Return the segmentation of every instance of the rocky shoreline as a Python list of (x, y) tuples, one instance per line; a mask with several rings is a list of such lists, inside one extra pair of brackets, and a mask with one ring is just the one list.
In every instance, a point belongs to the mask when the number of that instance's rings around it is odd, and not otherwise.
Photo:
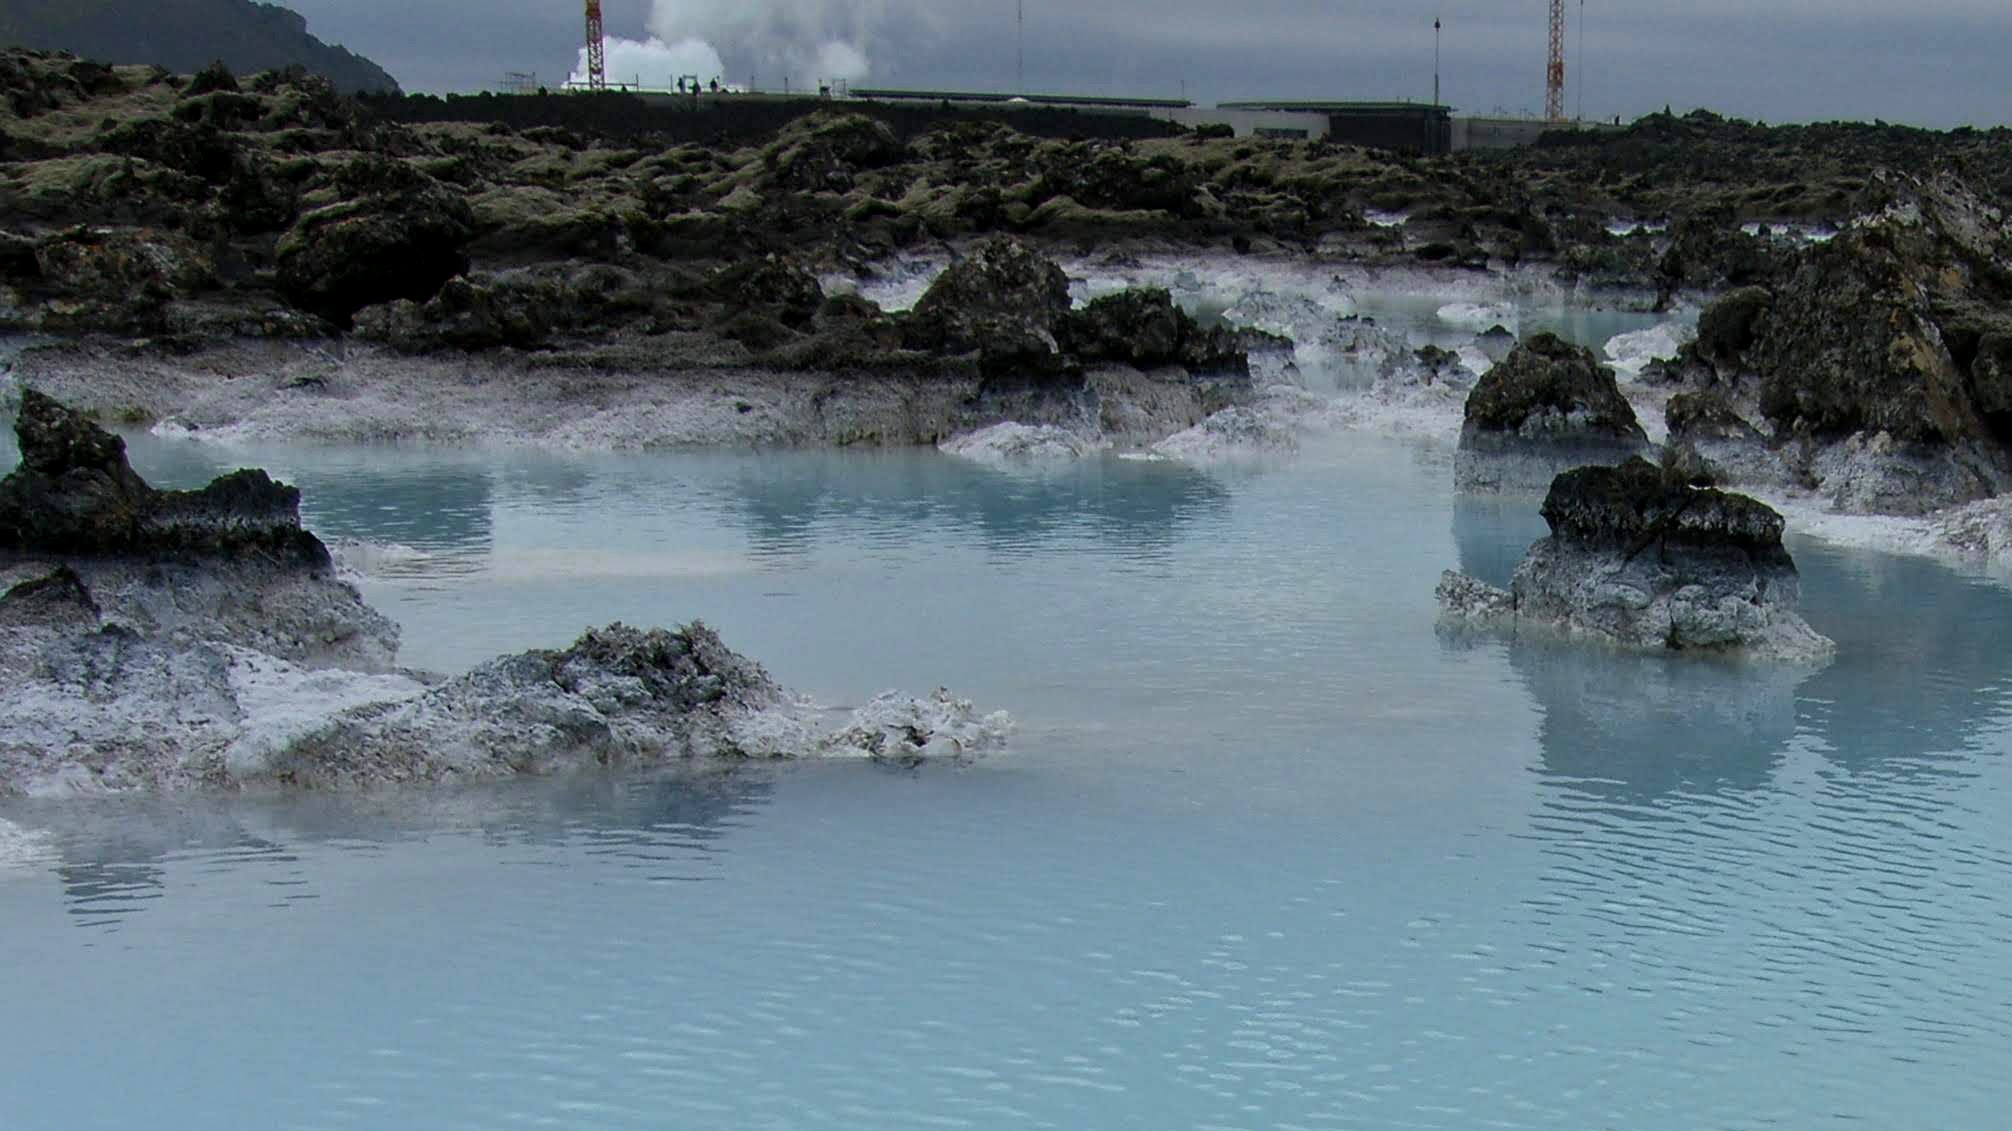
[[(392, 124), (302, 73), (178, 76), (17, 50), (0, 70), (1, 333), (35, 334), (11, 378), (121, 424), (210, 440), (532, 445), (562, 449), (931, 445), (992, 464), (1047, 463), (1113, 450), (1198, 463), (1292, 453), (1308, 435), (1366, 427), (1458, 440), (1457, 489), (1541, 493), (1563, 472), (1658, 453), (1686, 480), (1749, 491), (1797, 512), (1904, 516), (1931, 551), (2005, 558), (2012, 446), (2012, 246), (2000, 205), (2012, 187), (2012, 137), (1866, 126), (1760, 127), (1697, 113), (1508, 152), (1427, 159), (1329, 145), (1193, 136), (1105, 143), (1023, 136), (995, 123), (953, 123), (909, 137), (841, 106), (794, 121), (760, 143), (701, 145), (473, 123)], [(1584, 305), (1701, 314), (1665, 324), (1627, 361), (1490, 322), (1523, 293)], [(1361, 313), (1354, 297), (1399, 279), (1427, 294), (1471, 294), (1471, 331), (1421, 344)]]

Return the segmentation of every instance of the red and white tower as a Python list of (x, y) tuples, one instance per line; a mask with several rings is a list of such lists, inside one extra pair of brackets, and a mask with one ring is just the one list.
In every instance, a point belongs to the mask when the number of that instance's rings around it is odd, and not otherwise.
[(588, 59), (588, 86), (591, 91), (604, 91), (606, 86), (605, 41), (602, 9), (600, 0), (585, 0), (586, 44)]
[(1564, 106), (1566, 23), (1564, 0), (1550, 0), (1550, 27), (1546, 93), (1546, 117), (1549, 122), (1557, 123), (1565, 121)]

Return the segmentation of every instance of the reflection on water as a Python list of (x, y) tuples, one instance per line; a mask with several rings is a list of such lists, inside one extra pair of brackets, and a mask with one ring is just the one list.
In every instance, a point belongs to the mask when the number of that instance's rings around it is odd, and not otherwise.
[(131, 440), (135, 467), (164, 487), (196, 486), (243, 463), (257, 462), (302, 489), (305, 520), (325, 538), (395, 545), (425, 552), (435, 560), (476, 559), (493, 548), (499, 515), (592, 526), (618, 521), (624, 512), (654, 514), (694, 512), (741, 528), (756, 559), (785, 562), (815, 551), (821, 534), (843, 536), (859, 529), (876, 542), (897, 544), (916, 534), (969, 530), (997, 551), (1031, 551), (1057, 539), (1095, 537), (1130, 555), (1161, 556), (1187, 524), (1224, 510), (1230, 495), (1210, 474), (1178, 464), (1108, 458), (1034, 472), (999, 472), (927, 451), (783, 452), (757, 458), (696, 454), (670, 461), (638, 457), (408, 452), (313, 448), (222, 451), (212, 446), (140, 436)]
[(1784, 665), (1753, 667), (1682, 658), (1631, 656), (1564, 644), (1520, 642), (1509, 648), (1510, 665), (1541, 707), (1542, 772), (1583, 792), (1639, 804), (1678, 794), (1693, 796), (1766, 788), (1796, 730), (1797, 689), (1811, 673)]
[(1471, 342), (1475, 335), (1499, 324), (1521, 339), (1545, 331), (1598, 352), (1615, 336), (1650, 329), (1667, 321), (1667, 316), (1649, 312), (1567, 306), (1546, 303), (1496, 302), (1477, 303), (1457, 296), (1373, 291), (1356, 296), (1359, 312), (1386, 327), (1401, 332), (1415, 344), (1454, 348)]
[[(2001, 818), (2009, 796), (1995, 756), (2008, 747), (2003, 639), (2012, 619), (2012, 595), (1922, 562), (1798, 541), (1792, 548), (1803, 577), (1804, 613), (1841, 644), (1838, 659), (1820, 671), (1629, 655), (1522, 640), (1494, 645), (1542, 712), (1534, 770), (1541, 784), (1526, 837), (1547, 861), (1504, 920), (1503, 935), (1528, 940), (1504, 965), (1532, 980), (1576, 989), (1567, 1024), (1585, 1077), (1629, 1081), (1609, 1098), (1631, 1126), (1802, 1126), (1881, 1118), (1975, 1127), (1992, 1122), (1998, 1087), (1977, 1075), (1978, 1049), (2000, 1049), (2012, 1031), (2012, 1002), (1998, 973), (2012, 912), (1999, 898), (1975, 898), (2012, 864)], [(1452, 526), (1464, 569), (1503, 583), (1526, 543), (1545, 532), (1530, 504), (1457, 503)], [(1938, 1079), (1930, 1115), (1886, 1094), (1896, 1079)], [(1994, 1072), (2012, 1066), (1993, 1051)]]
[(1854, 773), (1934, 776), (1962, 769), (1960, 755), (2000, 752), (2001, 743), (1981, 741), (1988, 732), (1994, 739), (2012, 701), (2012, 660), (2005, 643), (2012, 638), (2012, 593), (1996, 583), (1959, 576), (1927, 560), (1845, 551), (1808, 542), (1793, 548), (1803, 577), (1804, 609), (1813, 625), (1839, 642), (1838, 661), (1803, 687), (1802, 724), (1829, 741), (1825, 756), (1836, 766)]
[[(1546, 711), (1545, 744), (1547, 766), (1571, 766), (1645, 796), (1718, 781), (1761, 786), (1780, 751), (1798, 732), (1824, 738), (1826, 759), (1850, 771), (1946, 773), (1953, 769), (1949, 755), (1977, 749), (1979, 735), (1997, 730), (2012, 707), (2012, 679), (2002, 642), (2012, 634), (2012, 591), (1985, 581), (1966, 578), (1927, 560), (1836, 548), (1807, 538), (1790, 540), (1802, 583), (1802, 610), (1814, 627), (1839, 642), (1838, 659), (1816, 672), (1775, 665), (1727, 666), (1656, 657), (1627, 656), (1520, 641), (1508, 648), (1512, 667)], [(1452, 529), (1463, 572), (1505, 586), (1529, 543), (1549, 533), (1532, 499), (1456, 499)]]
[(780, 460), (753, 466), (734, 480), (735, 499), (758, 557), (787, 558), (812, 552), (818, 531), (836, 522), (871, 527), (876, 537), (899, 541), (907, 534), (964, 528), (975, 532), (987, 546), (998, 551), (1031, 552), (1057, 539), (1089, 535), (1131, 556), (1162, 556), (1189, 523), (1226, 508), (1229, 493), (1208, 474), (1180, 465), (1109, 458), (1035, 472), (995, 472), (931, 454), (891, 453), (838, 460), (812, 458)]
[(218, 796), (11, 802), (0, 816), (27, 827), (51, 830), (45, 849), (62, 886), (68, 911), (83, 927), (115, 929), (166, 895), (168, 870), (194, 864), (199, 872), (228, 872), (248, 867), (275, 870), (267, 883), (286, 889), (286, 899), (316, 899), (314, 871), (303, 858), (328, 852), (373, 854), (442, 837), (469, 838), (494, 846), (581, 847), (590, 855), (606, 855), (658, 882), (709, 880), (711, 846), (765, 805), (775, 786), (773, 768), (751, 767), (669, 767), (647, 774), (582, 776), (546, 782), (509, 783), (368, 795), (320, 795), (232, 799)]

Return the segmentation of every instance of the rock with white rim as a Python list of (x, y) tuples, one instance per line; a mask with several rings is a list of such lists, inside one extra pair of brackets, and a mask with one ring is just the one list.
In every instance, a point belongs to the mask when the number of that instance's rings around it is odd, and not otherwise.
[(699, 758), (867, 757), (906, 765), (932, 758), (966, 761), (1002, 747), (1012, 724), (941, 691), (927, 698), (884, 695), (837, 727), (698, 622), (676, 630), (636, 630), (618, 624), (588, 632), (568, 649), (501, 657), (452, 680), (393, 670), (398, 630), (340, 577), (326, 547), (299, 523), (299, 493), (256, 471), (239, 471), (198, 492), (163, 492), (147, 484), (127, 463), (123, 441), (49, 398), (28, 390), (17, 425), (23, 465), (0, 483), (0, 684), (0, 796), (283, 787), (345, 788), (489, 778)]
[(1783, 519), (1758, 500), (1692, 484), (1642, 459), (1620, 465), (1579, 468), (1557, 477), (1541, 511), (1553, 533), (1530, 548), (1506, 590), (1449, 571), (1437, 588), (1447, 622), (1563, 634), (1626, 649), (1810, 662), (1827, 659), (1836, 647), (1795, 612), (1801, 589), (1794, 563), (1782, 543)]

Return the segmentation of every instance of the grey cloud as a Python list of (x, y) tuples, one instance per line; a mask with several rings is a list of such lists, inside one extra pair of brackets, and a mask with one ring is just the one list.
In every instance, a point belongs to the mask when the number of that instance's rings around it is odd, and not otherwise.
[[(1997, 0), (1922, 0), (1898, 10), (1882, 0), (1705, 0), (1678, 6), (1663, 0), (1589, 0), (1582, 60), (1579, 39), (1580, 5), (1571, 4), (1570, 104), (1602, 117), (1699, 106), (1770, 121), (1876, 117), (1931, 125), (1996, 124), (2012, 99), (2012, 78), (1999, 61), (2012, 35), (2012, 8)], [(1541, 106), (1546, 31), (1541, 0), (1353, 0), (1249, 0), (1233, 5), (1197, 0), (1108, 0), (1094, 5), (1066, 0), (1026, 0), (1028, 86), (1043, 90), (1190, 97), (1202, 102), (1241, 98), (1430, 98), (1433, 17), (1444, 19), (1443, 96), (1466, 110), (1532, 111)], [(491, 89), (506, 70), (530, 70), (555, 82), (569, 70), (579, 48), (581, 13), (572, 0), (291, 0), (317, 34), (378, 60), (414, 90)], [(868, 49), (877, 83), (918, 88), (1011, 89), (1014, 83), (1012, 0), (945, 0), (908, 7), (874, 0)], [(648, 25), (649, 0), (603, 0), (611, 33), (640, 38)]]

